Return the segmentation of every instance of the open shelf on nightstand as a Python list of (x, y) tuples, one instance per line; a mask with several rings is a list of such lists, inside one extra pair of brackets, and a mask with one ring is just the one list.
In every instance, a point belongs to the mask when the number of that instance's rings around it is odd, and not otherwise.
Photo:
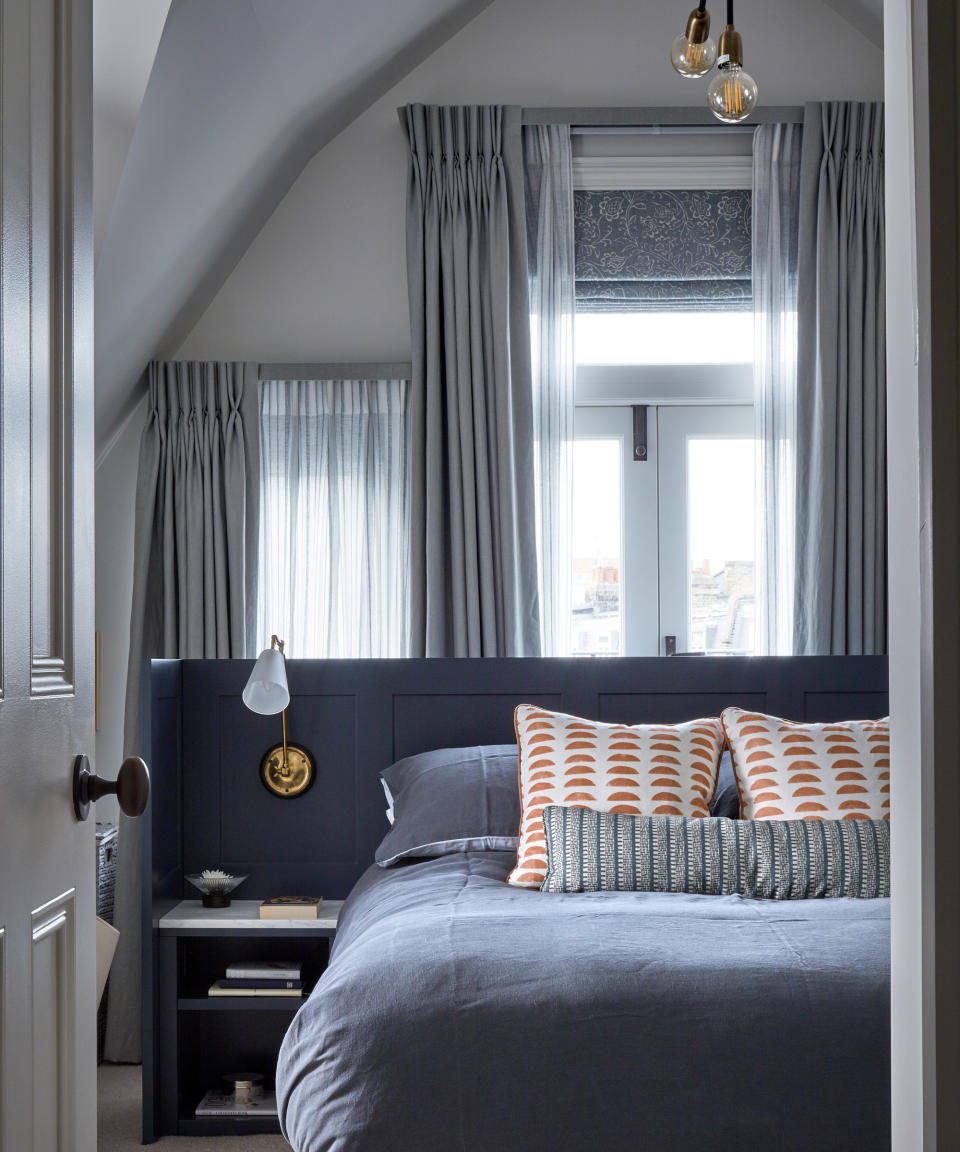
[(293, 1016), (307, 998), (307, 994), (300, 998), (238, 997), (178, 997), (177, 1005), (178, 1011), (274, 1011), (284, 1012)]
[[(279, 1121), (274, 1115), (196, 1117), (194, 1110), (206, 1091), (218, 1086), (223, 1075), (239, 1068), (261, 1072), (267, 1088), (273, 1090), (278, 1050), (289, 1024), (326, 968), (342, 901), (325, 901), (316, 920), (260, 920), (259, 901), (235, 901), (226, 909), (205, 909), (199, 901), (181, 901), (156, 921), (159, 1017), (163, 1022), (160, 1055), (163, 1071), (160, 1099), (160, 1131), (189, 1135), (254, 1134), (279, 1132)], [(224, 977), (228, 964), (256, 960), (287, 960), (301, 963), (305, 993), (300, 997), (208, 996), (208, 989), (215, 980)], [(255, 1027), (249, 1013), (256, 1013)]]
[(225, 1135), (236, 1136), (277, 1134), (280, 1130), (278, 1117), (274, 1116), (207, 1116), (199, 1117), (187, 1112), (182, 1112), (178, 1119), (178, 1133), (184, 1136), (216, 1136)]

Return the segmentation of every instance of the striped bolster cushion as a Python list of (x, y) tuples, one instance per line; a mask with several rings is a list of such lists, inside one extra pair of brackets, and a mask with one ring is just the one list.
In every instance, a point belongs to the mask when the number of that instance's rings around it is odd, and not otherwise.
[(785, 899), (849, 897), (868, 898), (890, 896), (890, 826), (886, 820), (783, 821), (624, 815), (551, 804), (543, 810), (548, 866), (542, 892), (582, 892), (620, 890), (691, 893)]

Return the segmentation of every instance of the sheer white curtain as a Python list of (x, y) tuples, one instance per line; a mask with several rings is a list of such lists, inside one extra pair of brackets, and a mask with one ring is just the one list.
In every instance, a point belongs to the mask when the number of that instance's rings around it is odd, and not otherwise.
[(260, 644), (274, 632), (286, 640), (288, 654), (295, 657), (401, 657), (408, 653), (409, 504), (406, 415), (407, 383), (400, 380), (274, 380), (261, 384), (261, 499), (258, 626)]
[(755, 329), (754, 379), (758, 454), (758, 624), (757, 653), (786, 656), (793, 653), (793, 614), (795, 571), (797, 378), (797, 266), (800, 158), (802, 126), (794, 124), (762, 124), (754, 133), (752, 216), (753, 290)]
[(530, 292), (539, 590), (542, 653), (547, 656), (568, 655), (570, 650), (570, 606), (572, 490), (572, 459), (574, 428), (574, 331), (575, 309), (574, 207), (570, 128), (566, 125), (532, 125), (524, 128), (524, 149)]

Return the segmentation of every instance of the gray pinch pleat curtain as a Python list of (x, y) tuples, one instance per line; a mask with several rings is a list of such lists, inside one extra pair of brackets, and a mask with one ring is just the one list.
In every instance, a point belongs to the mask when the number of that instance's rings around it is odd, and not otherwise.
[(884, 117), (881, 103), (819, 103), (806, 106), (801, 161), (798, 253), (797, 494), (795, 649), (798, 654), (883, 654), (886, 650), (886, 425), (884, 215)]
[(513, 107), (443, 107), (412, 105), (399, 110), (410, 143), (407, 207), (407, 253), (413, 365), (409, 411), (411, 478), (411, 656), (537, 656), (540, 652), (531, 371), (521, 112)]
[[(257, 366), (231, 363), (154, 362), (148, 368), (148, 413), (141, 439), (135, 510), (134, 571), (124, 733), (124, 755), (145, 755), (139, 734), (143, 661), (153, 658), (233, 658), (251, 655), (256, 605), (259, 481)], [(139, 823), (121, 816), (114, 920), (120, 936), (110, 980), (105, 1057), (114, 1062), (138, 1062), (141, 1055), (141, 856)]]

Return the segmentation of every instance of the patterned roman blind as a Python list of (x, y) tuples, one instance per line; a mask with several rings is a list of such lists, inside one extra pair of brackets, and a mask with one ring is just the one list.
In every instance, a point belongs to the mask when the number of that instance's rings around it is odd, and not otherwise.
[(575, 193), (576, 292), (577, 311), (746, 311), (752, 308), (751, 265), (751, 192), (747, 190), (703, 191), (692, 190), (645, 190), (637, 191), (579, 191)]

